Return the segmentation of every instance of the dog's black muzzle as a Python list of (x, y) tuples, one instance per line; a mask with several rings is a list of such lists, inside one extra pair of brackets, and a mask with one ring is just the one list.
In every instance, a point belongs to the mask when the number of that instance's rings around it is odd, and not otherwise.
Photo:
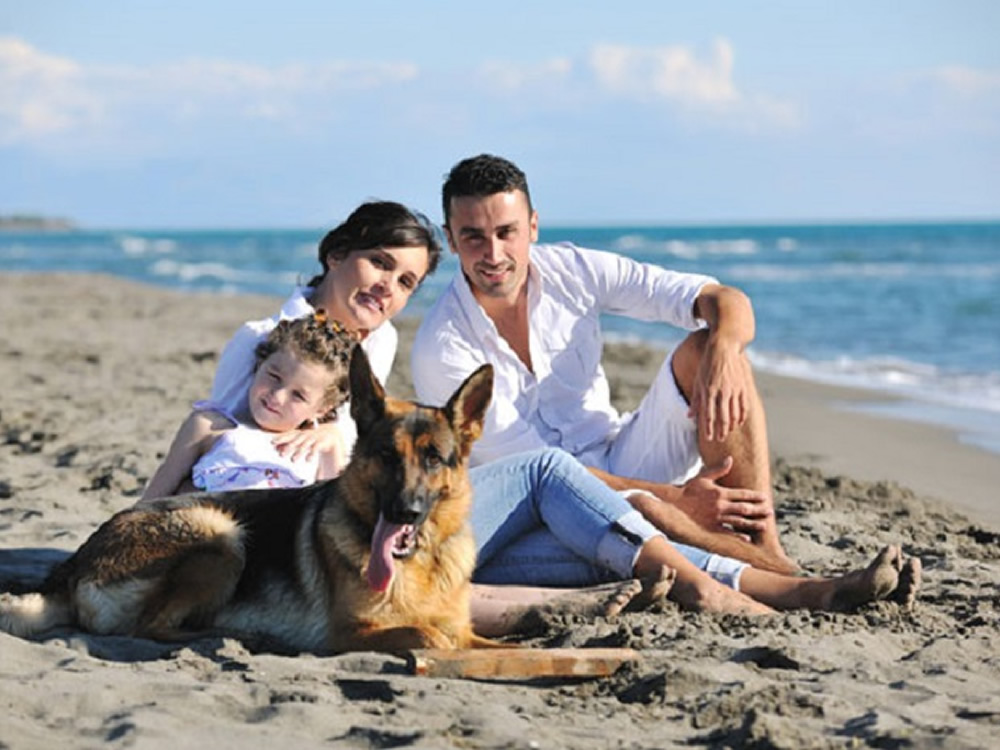
[(435, 499), (426, 491), (419, 492), (403, 492), (392, 497), (382, 504), (382, 513), (386, 520), (398, 524), (407, 524), (417, 527), (426, 519)]

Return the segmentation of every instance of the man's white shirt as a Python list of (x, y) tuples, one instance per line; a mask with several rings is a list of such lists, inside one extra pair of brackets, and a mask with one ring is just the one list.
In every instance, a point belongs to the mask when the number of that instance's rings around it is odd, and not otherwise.
[(422, 321), (415, 339), (412, 356), (412, 374), (418, 398), (427, 404), (443, 405), (464, 379), (483, 363), (494, 365), (494, 393), (482, 437), (472, 445), (472, 463), (479, 464), (517, 452), (556, 445), (577, 456), (614, 437), (631, 416), (619, 414), (611, 405), (609, 386), (601, 362), (603, 339), (599, 320), (602, 313), (619, 314), (640, 320), (664, 322), (688, 331), (702, 324), (694, 316), (694, 302), (704, 285), (719, 282), (708, 276), (676, 272), (635, 261), (617, 254), (580, 248), (570, 244), (532, 245), (528, 275), (529, 343), (533, 372), (524, 365), (477, 302), (461, 270)]

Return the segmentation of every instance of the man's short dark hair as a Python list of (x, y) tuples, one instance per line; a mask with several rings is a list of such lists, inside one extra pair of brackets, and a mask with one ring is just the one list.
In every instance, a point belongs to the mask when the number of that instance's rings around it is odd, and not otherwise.
[(461, 197), (471, 197), (484, 198), (498, 193), (511, 192), (517, 190), (523, 192), (527, 200), (529, 212), (533, 211), (526, 177), (523, 171), (512, 162), (504, 158), (488, 154), (481, 154), (463, 160), (456, 164), (449, 173), (442, 188), (443, 213), (446, 227), (450, 220), (450, 206), (452, 198)]

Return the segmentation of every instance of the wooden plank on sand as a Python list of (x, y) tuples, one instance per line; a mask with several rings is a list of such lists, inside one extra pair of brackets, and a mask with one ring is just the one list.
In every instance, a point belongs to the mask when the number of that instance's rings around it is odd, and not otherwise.
[(410, 651), (407, 657), (408, 670), (414, 675), (444, 678), (495, 679), (513, 680), (539, 678), (602, 677), (611, 675), (625, 663), (638, 661), (639, 655), (635, 650), (627, 648), (508, 648), (490, 649), (423, 649)]

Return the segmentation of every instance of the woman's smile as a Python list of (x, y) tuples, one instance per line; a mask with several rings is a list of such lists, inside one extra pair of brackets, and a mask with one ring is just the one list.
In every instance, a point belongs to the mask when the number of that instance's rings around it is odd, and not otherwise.
[(373, 330), (403, 309), (427, 272), (428, 266), (428, 250), (425, 246), (380, 248), (355, 251), (340, 259), (332, 258), (328, 260), (328, 271), (311, 300), (313, 307), (326, 309), (330, 317), (352, 330)]

